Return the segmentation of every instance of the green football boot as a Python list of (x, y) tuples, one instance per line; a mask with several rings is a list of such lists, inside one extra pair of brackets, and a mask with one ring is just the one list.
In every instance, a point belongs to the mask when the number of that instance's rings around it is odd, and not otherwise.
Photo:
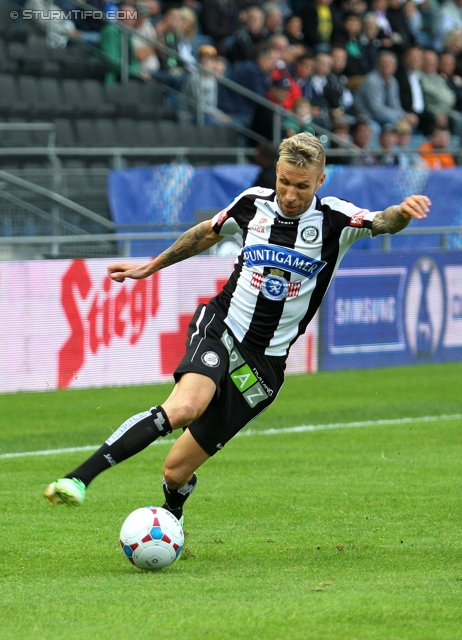
[(44, 492), (44, 497), (50, 501), (51, 506), (54, 506), (58, 504), (64, 504), (68, 506), (79, 506), (84, 502), (86, 490), (84, 483), (77, 479), (73, 478), (61, 478), (51, 483)]

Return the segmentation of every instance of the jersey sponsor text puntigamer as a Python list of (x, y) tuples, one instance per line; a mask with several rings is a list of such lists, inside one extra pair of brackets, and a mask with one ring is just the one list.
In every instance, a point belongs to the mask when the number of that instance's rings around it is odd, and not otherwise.
[(377, 213), (362, 209), (347, 201), (335, 197), (315, 198), (307, 211), (297, 218), (289, 218), (283, 215), (278, 205), (275, 191), (255, 187), (242, 192), (230, 206), (217, 214), (212, 221), (213, 228), (219, 235), (231, 235), (241, 231), (244, 245), (236, 261), (234, 270), (222, 291), (209, 303), (241, 343), (250, 349), (272, 356), (287, 356), (290, 347), (304, 331), (320, 305), (345, 253), (355, 240), (372, 234), (372, 221)]

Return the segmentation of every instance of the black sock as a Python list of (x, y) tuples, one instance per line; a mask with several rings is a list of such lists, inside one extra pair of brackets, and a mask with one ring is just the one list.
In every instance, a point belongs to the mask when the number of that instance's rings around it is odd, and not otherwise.
[(86, 486), (101, 472), (123, 461), (140, 452), (159, 437), (171, 433), (172, 429), (167, 416), (161, 405), (157, 405), (150, 410), (133, 416), (124, 422), (97, 451), (80, 466), (65, 477), (80, 479)]
[(165, 478), (163, 480), (163, 488), (166, 501), (163, 507), (172, 513), (178, 520), (181, 518), (183, 511), (183, 506), (188, 497), (190, 496), (196, 487), (197, 483), (197, 477), (195, 472), (188, 483), (179, 489), (177, 490), (169, 488), (166, 483)]

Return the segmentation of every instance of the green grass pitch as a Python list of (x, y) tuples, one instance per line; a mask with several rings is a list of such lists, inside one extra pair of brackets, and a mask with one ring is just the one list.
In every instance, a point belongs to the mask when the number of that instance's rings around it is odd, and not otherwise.
[[(9, 457), (5, 454), (99, 445), (125, 418), (164, 400), (170, 385), (0, 396), (1, 431), (0, 436), (1, 517), (0, 532), (0, 637), (4, 640), (182, 639), (187, 640), (456, 640), (462, 637), (462, 363), (290, 376), (276, 404), (251, 424), (251, 435), (234, 439), (199, 471), (199, 487), (186, 506), (186, 548), (179, 562), (161, 572), (142, 572), (129, 564), (119, 549), (118, 534), (125, 516), (139, 506), (162, 503), (161, 470), (168, 443), (159, 444), (98, 477), (90, 487), (85, 505), (78, 509), (50, 508), (41, 495), (46, 485), (78, 464), (89, 453), (76, 451)], [(279, 431), (300, 425), (325, 425), (316, 431)]]

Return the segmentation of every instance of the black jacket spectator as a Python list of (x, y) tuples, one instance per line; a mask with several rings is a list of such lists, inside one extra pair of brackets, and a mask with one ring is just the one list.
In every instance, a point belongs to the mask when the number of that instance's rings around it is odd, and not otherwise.
[(219, 55), (226, 55), (225, 39), (233, 34), (239, 26), (237, 6), (235, 0), (203, 0), (200, 18), (203, 34), (211, 37)]

